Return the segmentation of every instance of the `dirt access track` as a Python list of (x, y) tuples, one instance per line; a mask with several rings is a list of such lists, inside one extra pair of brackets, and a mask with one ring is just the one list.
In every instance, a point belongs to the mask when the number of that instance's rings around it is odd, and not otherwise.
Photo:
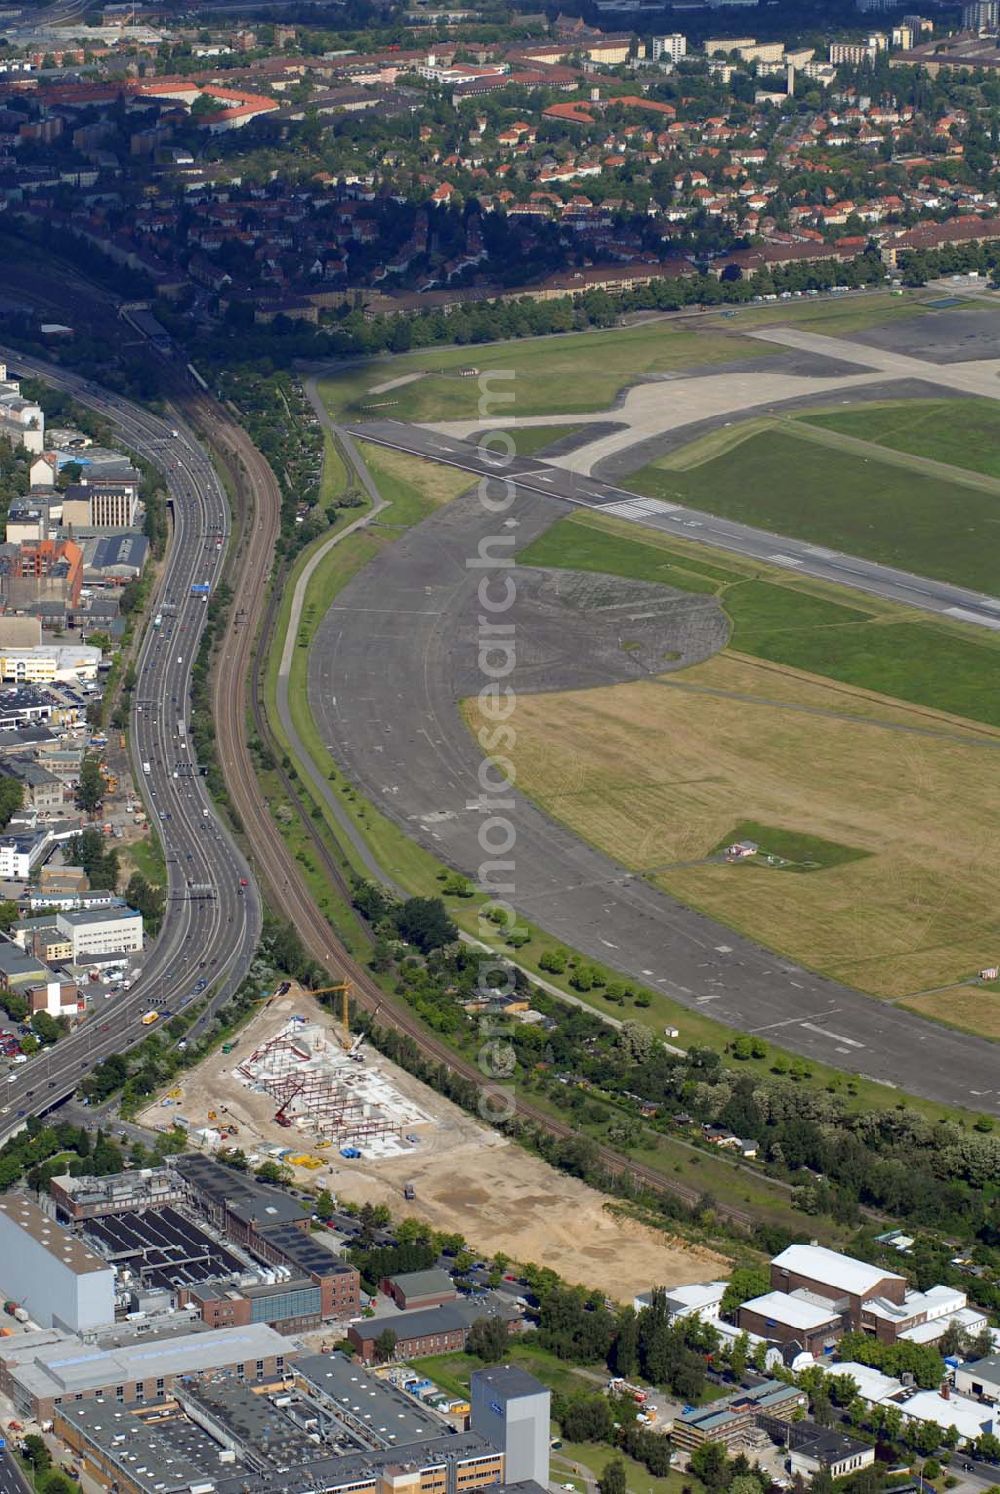
[[(677, 1286), (723, 1274), (730, 1268), (721, 1256), (614, 1214), (602, 1194), (564, 1175), (479, 1122), (370, 1049), (367, 1060), (403, 1096), (415, 1102), (431, 1121), (414, 1129), (421, 1141), (401, 1156), (345, 1161), (332, 1146), (322, 1154), (322, 1168), (292, 1167), (297, 1187), (329, 1190), (343, 1201), (385, 1203), (397, 1218), (410, 1214), (443, 1231), (461, 1233), (484, 1257), (501, 1251), (516, 1261), (549, 1265), (568, 1281), (603, 1290), (612, 1299), (626, 1301), (653, 1285)], [(206, 1125), (209, 1109), (239, 1128), (233, 1143), (261, 1162), (281, 1148), (304, 1154), (313, 1151), (309, 1138), (274, 1124), (274, 1101), (247, 1088), (234, 1073), (236, 1065), (299, 1013), (333, 1031), (335, 1019), (308, 995), (293, 987), (287, 996), (271, 1000), (243, 1030), (232, 1054), (217, 1051), (184, 1077), (176, 1105), (162, 1106), (160, 1096), (136, 1119), (151, 1129), (166, 1130), (179, 1112), (189, 1121), (191, 1132)], [(403, 1187), (408, 1182), (415, 1184), (416, 1200), (403, 1202)]]

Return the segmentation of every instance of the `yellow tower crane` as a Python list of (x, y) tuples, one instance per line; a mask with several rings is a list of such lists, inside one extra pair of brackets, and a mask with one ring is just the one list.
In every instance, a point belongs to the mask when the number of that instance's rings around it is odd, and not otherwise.
[(349, 1050), (352, 1044), (349, 1019), (349, 1003), (353, 988), (353, 984), (349, 979), (321, 988), (314, 989), (311, 993), (315, 998), (325, 994), (341, 993), (342, 999), (342, 1006), (341, 1010), (342, 1026), (341, 1043), (345, 1050)]

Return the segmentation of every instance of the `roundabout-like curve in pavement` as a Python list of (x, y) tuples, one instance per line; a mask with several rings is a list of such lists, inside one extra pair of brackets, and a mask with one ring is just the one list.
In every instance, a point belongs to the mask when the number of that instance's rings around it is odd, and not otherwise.
[[(558, 606), (548, 573), (470, 565), (481, 553), (510, 557), (570, 509), (566, 503), (519, 489), (505, 514), (490, 513), (474, 492), (453, 501), (387, 547), (341, 591), (314, 636), (308, 671), (310, 700), (320, 733), (348, 778), (378, 807), (441, 861), (476, 879), (486, 856), (480, 847), (480, 749), (459, 714), (459, 701), (490, 682), (478, 665), (481, 615), (476, 589), (487, 575), (492, 597), (505, 595), (505, 573), (526, 593), (527, 605), (484, 621), (514, 622), (515, 651), (523, 622), (523, 660), (513, 677), (519, 688), (539, 690), (605, 684), (651, 672), (640, 651), (590, 647), (597, 626), (593, 607)], [(503, 813), (514, 825), (510, 903), (564, 944), (732, 1027), (762, 1033), (787, 1050), (945, 1102), (1000, 1114), (1000, 1051), (986, 1040), (946, 1029), (800, 968), (668, 897), (582, 841), (514, 790)], [(623, 604), (635, 614), (638, 592)], [(653, 587), (667, 607), (669, 591)]]

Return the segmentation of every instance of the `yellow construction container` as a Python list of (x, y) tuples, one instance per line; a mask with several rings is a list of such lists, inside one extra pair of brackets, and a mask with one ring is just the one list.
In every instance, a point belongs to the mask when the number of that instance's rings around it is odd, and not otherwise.
[(167, 1092), (167, 1097), (176, 1100), (180, 1099), (182, 1096), (182, 1091), (179, 1087), (175, 1087)]
[(291, 1155), (286, 1159), (290, 1164), (312, 1170), (320, 1168), (323, 1164), (323, 1160), (310, 1154)]
[(209, 1110), (207, 1114), (207, 1118), (209, 1122), (213, 1122), (217, 1120), (217, 1112), (214, 1110)]

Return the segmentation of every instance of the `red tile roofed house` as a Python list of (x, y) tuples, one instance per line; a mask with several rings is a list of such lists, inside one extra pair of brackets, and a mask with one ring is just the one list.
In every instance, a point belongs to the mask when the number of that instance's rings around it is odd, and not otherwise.
[(546, 107), (543, 111), (543, 117), (567, 122), (585, 124), (592, 124), (597, 123), (595, 117), (581, 101), (571, 101), (564, 103), (557, 103)]
[(452, 184), (445, 182), (439, 185), (431, 195), (431, 201), (437, 204), (447, 203), (455, 194), (456, 190)]

